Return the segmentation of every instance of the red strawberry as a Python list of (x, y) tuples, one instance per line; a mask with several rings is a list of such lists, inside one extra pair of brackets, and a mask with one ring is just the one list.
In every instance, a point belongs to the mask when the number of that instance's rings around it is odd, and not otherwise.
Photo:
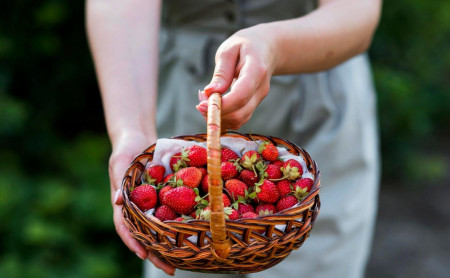
[(297, 161), (293, 159), (288, 159), (290, 160), (286, 161), (281, 169), (283, 173), (284, 177), (290, 180), (295, 180), (300, 177), (301, 177), (303, 173), (303, 169), (300, 163)]
[(225, 181), (236, 177), (238, 173), (238, 165), (240, 169), (240, 166), (234, 162), (222, 162), (221, 165), (221, 171), (222, 179)]
[(183, 150), (181, 156), (188, 166), (200, 167), (206, 165), (207, 163), (207, 152), (206, 148), (196, 145), (192, 145)]
[(185, 218), (184, 218), (180, 216), (180, 217), (175, 218), (174, 221), (181, 222), (185, 221)]
[(292, 207), (298, 203), (297, 197), (290, 195), (280, 199), (277, 203), (276, 206), (277, 211), (279, 212)]
[(158, 207), (155, 212), (155, 217), (162, 221), (171, 220), (173, 220), (177, 218), (177, 215), (175, 211), (169, 207), (165, 205), (161, 205), (163, 206)]
[(258, 215), (263, 216), (273, 214), (276, 212), (276, 208), (275, 205), (267, 203), (260, 203), (255, 209), (255, 211)]
[(241, 219), (257, 218), (258, 216), (259, 215), (253, 212), (249, 211), (250, 212), (247, 212), (241, 215)]
[(165, 201), (167, 205), (179, 214), (185, 214), (187, 215), (191, 213), (197, 203), (195, 200), (197, 195), (192, 188), (184, 186), (180, 186), (173, 189), (166, 193), (165, 197)]
[(204, 176), (201, 182), (201, 188), (204, 193), (208, 193), (209, 191), (209, 185), (208, 180), (209, 176), (208, 174)]
[(271, 163), (279, 167), (280, 168), (284, 166), (284, 162), (280, 160), (277, 160)]
[(259, 200), (260, 201), (270, 203), (276, 203), (278, 200), (280, 196), (280, 191), (279, 193), (278, 189), (274, 183), (268, 180), (264, 180), (263, 184), (261, 185), (257, 185), (255, 189), (256, 195), (256, 196)]
[(171, 158), (169, 163), (171, 168), (173, 172), (177, 172), (178, 170), (182, 168), (187, 167), (187, 166), (186, 162), (182, 159), (182, 153), (180, 152), (176, 153), (171, 157)]
[(266, 161), (274, 161), (278, 159), (278, 154), (279, 156), (278, 150), (274, 144), (268, 141), (264, 141), (258, 148), (258, 151), (261, 155)]
[(223, 194), (223, 201), (224, 207), (230, 207), (231, 205), (231, 201), (229, 197), (224, 193)]
[(155, 207), (157, 202), (157, 195), (156, 190), (152, 185), (144, 184), (139, 186), (138, 186), (132, 191), (130, 195), (130, 199), (140, 210), (145, 212), (146, 211), (150, 209)]
[(198, 214), (197, 216), (196, 210), (194, 210), (189, 214), (189, 218), (190, 217), (194, 219), (198, 219)]
[(197, 169), (199, 169), (202, 174), (202, 179), (206, 174), (207, 176), (207, 169), (202, 167), (197, 167)]
[(255, 151), (251, 150), (243, 154), (242, 158), (240, 160), (240, 164), (246, 169), (250, 170), (254, 170), (254, 168), (257, 162), (261, 161), (261, 157), (259, 153)]
[(177, 182), (176, 182), (178, 186), (183, 185), (193, 188), (194, 188), (198, 187), (200, 183), (202, 178), (202, 174), (200, 170), (195, 167), (189, 167), (181, 169), (175, 174), (176, 178)]
[(247, 186), (252, 187), (258, 182), (258, 176), (253, 171), (249, 170), (243, 170), (240, 172), (239, 179), (243, 181)]
[(281, 168), (273, 164), (269, 164), (265, 170), (264, 175), (264, 177), (270, 180), (277, 180), (281, 178), (282, 178), (283, 174), (280, 169)]
[(298, 199), (306, 196), (308, 192), (310, 192), (312, 186), (314, 182), (312, 179), (308, 178), (301, 178), (295, 182), (293, 186), (294, 193)]
[(239, 158), (239, 156), (232, 150), (228, 148), (224, 147), (222, 147), (221, 152), (221, 162), (227, 162), (231, 160), (235, 160)]
[(225, 182), (225, 187), (234, 199), (238, 199), (238, 195), (239, 196), (245, 197), (245, 191), (249, 189), (248, 188), (247, 185), (243, 182), (237, 179), (232, 179)]
[(156, 185), (161, 182), (162, 182), (164, 178), (165, 170), (164, 166), (160, 165), (152, 165), (154, 166), (150, 166), (146, 171), (146, 175), (147, 181), (149, 184), (153, 184)]
[(171, 180), (174, 176), (174, 174), (172, 173), (170, 174), (169, 174), (163, 179), (163, 183), (166, 184), (166, 183), (168, 184), (174, 182)]
[(241, 215), (247, 212), (254, 212), (254, 209), (252, 205), (251, 204), (243, 203), (238, 203), (238, 208), (237, 210), (239, 213)]
[(233, 208), (229, 207), (225, 207), (224, 210), (224, 214), (225, 212), (226, 218), (227, 216), (229, 220), (235, 220), (239, 219), (239, 214), (237, 210)]
[(282, 180), (278, 182), (277, 181), (276, 185), (280, 193), (280, 197), (284, 197), (288, 195), (293, 191), (292, 184), (289, 180)]
[(159, 191), (158, 195), (159, 199), (161, 205), (165, 205), (166, 204), (165, 201), (165, 196), (167, 193), (168, 192), (173, 189), (173, 187), (169, 185), (165, 185), (167, 186), (162, 187)]
[[(223, 202), (223, 207), (227, 207), (231, 206), (231, 202), (228, 196), (227, 196), (224, 192), (222, 196)], [(208, 202), (208, 203), (210, 202), (209, 195), (205, 198)]]

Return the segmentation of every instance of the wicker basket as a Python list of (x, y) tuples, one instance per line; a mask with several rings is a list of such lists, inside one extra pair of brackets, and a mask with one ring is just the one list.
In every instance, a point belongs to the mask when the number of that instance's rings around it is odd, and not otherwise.
[[(141, 183), (141, 177), (145, 169), (146, 164), (153, 159), (155, 145), (151, 146), (140, 155), (135, 158), (126, 173), (122, 185), (122, 189), (124, 202), (123, 211), (125, 222), (131, 233), (146, 249), (168, 264), (180, 269), (193, 271), (221, 273), (246, 273), (259, 272), (277, 264), (289, 255), (291, 251), (299, 248), (309, 235), (320, 208), (319, 190), (320, 186), (320, 172), (308, 153), (291, 142), (278, 138), (252, 134), (252, 138), (248, 135), (231, 132), (221, 133), (220, 122), (221, 99), (219, 94), (214, 94), (209, 98), (207, 134), (179, 136), (173, 138), (189, 141), (207, 142), (208, 156), (208, 169), (210, 189), (211, 220), (190, 220), (186, 222), (169, 221), (163, 222), (152, 215), (147, 216), (129, 200), (129, 194), (132, 187)], [(242, 219), (235, 221), (225, 220), (222, 199), (222, 183), (220, 169), (220, 136), (241, 138), (248, 140), (268, 140), (279, 146), (286, 148), (291, 154), (302, 156), (306, 163), (308, 169), (315, 177), (311, 191), (298, 205), (286, 210), (274, 214), (251, 219)], [(188, 239), (192, 235), (196, 236), (196, 243)]]

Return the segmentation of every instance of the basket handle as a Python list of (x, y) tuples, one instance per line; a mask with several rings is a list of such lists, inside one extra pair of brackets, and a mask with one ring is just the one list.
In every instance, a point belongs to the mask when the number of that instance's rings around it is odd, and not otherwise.
[(207, 136), (207, 150), (208, 154), (207, 163), (210, 202), (211, 216), (210, 223), (211, 237), (212, 235), (211, 250), (212, 254), (219, 260), (226, 260), (231, 248), (231, 242), (227, 236), (225, 222), (225, 216), (222, 195), (223, 184), (221, 176), (221, 147), (220, 143), (221, 131), (221, 95), (218, 93), (212, 93), (208, 100)]

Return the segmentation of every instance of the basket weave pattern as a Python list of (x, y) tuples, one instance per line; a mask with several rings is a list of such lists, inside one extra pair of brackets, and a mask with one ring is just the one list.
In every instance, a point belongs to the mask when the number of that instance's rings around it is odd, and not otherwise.
[[(242, 219), (234, 221), (225, 220), (224, 241), (217, 242), (210, 231), (214, 221), (200, 220), (190, 220), (186, 222), (168, 221), (162, 222), (152, 215), (146, 215), (133, 203), (129, 199), (130, 189), (141, 184), (141, 177), (148, 162), (152, 161), (156, 145), (151, 146), (140, 155), (136, 157), (127, 171), (122, 184), (124, 204), (123, 211), (125, 222), (133, 236), (150, 252), (157, 256), (165, 262), (180, 269), (194, 271), (222, 273), (250, 273), (264, 270), (280, 262), (294, 250), (300, 248), (309, 235), (320, 209), (319, 191), (320, 187), (320, 173), (317, 169), (317, 165), (305, 151), (291, 142), (278, 138), (252, 134), (251, 136), (228, 131), (220, 136), (240, 138), (247, 140), (267, 140), (272, 142), (277, 146), (285, 147), (291, 154), (303, 157), (309, 170), (315, 177), (311, 191), (298, 205), (286, 210), (274, 214), (252, 219)], [(173, 137), (181, 140), (201, 142), (207, 141), (207, 134), (198, 134)]]

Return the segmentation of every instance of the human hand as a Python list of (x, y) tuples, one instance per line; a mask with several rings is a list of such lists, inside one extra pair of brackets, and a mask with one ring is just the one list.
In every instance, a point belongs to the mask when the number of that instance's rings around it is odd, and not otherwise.
[(266, 29), (266, 24), (261, 24), (253, 27), (241, 30), (236, 33), (222, 43), (217, 52), (215, 60), (216, 64), (213, 77), (211, 83), (205, 87), (204, 91), (199, 93), (199, 99), (200, 103), (196, 106), (197, 110), (206, 118), (207, 114), (207, 99), (211, 93), (217, 92), (223, 94), (231, 87), (230, 92), (222, 97), (222, 127), (225, 129), (238, 129), (250, 119), (254, 111), (261, 101), (265, 98), (269, 91), (270, 85), (270, 79), (273, 73), (276, 59), (274, 56), (275, 51), (273, 41)]
[(114, 223), (118, 234), (127, 247), (139, 257), (143, 260), (148, 259), (158, 268), (159, 268), (169, 275), (174, 275), (175, 268), (163, 262), (151, 253), (146, 251), (144, 247), (132, 236), (125, 224), (122, 212), (123, 201), (121, 189), (122, 180), (125, 172), (134, 158), (136, 156), (142, 152), (148, 146), (156, 141), (156, 138), (148, 138), (142, 134), (136, 134), (132, 135), (123, 135), (119, 140), (114, 140), (113, 147), (113, 152), (110, 158), (109, 165), (109, 171), (111, 187), (111, 198), (112, 202)]

